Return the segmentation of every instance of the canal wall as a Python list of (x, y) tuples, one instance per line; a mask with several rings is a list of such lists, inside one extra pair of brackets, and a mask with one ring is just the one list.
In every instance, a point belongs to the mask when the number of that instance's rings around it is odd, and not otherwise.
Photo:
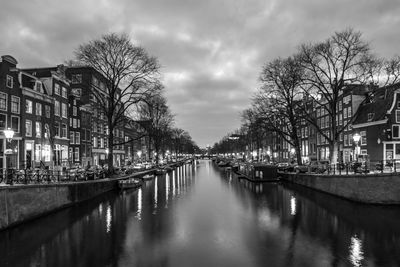
[(323, 175), (313, 174), (291, 173), (280, 173), (282, 180), (290, 182), (317, 190), (357, 202), (372, 204), (400, 204), (400, 176), (397, 174), (367, 174), (345, 175)]
[(0, 230), (44, 215), (59, 209), (90, 199), (99, 195), (117, 188), (118, 180), (100, 180), (96, 181), (90, 181), (69, 183), (55, 184), (29, 185), (3, 186), (0, 190)]

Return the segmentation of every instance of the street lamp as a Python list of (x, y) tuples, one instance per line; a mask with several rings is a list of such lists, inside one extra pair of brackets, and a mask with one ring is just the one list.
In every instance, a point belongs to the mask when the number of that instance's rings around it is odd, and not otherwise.
[[(9, 143), (11, 147), (11, 143), (15, 132), (10, 128), (7, 128), (7, 130), (4, 130), (4, 134), (6, 138), (7, 142), (8, 143)], [(12, 149), (10, 148), (5, 150), (5, 154), (12, 154)], [(11, 155), (10, 157), (10, 168), (12, 168)], [(8, 179), (8, 183), (12, 184), (12, 179)]]
[(357, 133), (353, 135), (353, 140), (356, 146), (356, 150), (355, 152), (356, 158), (356, 162), (358, 162), (358, 154), (359, 146), (359, 142), (361, 138), (360, 134)]
[(137, 153), (139, 161), (141, 160), (142, 151), (138, 150), (140, 151), (137, 151)]

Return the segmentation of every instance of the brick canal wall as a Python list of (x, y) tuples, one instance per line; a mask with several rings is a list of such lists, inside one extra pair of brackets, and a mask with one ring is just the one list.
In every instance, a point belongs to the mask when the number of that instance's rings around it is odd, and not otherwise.
[(70, 183), (35, 185), (26, 185), (6, 186), (0, 189), (0, 230), (20, 223), (29, 220), (39, 217), (59, 209), (76, 204), (117, 188), (117, 180), (99, 180), (97, 181), (90, 181)]
[(292, 173), (281, 173), (282, 180), (287, 181), (314, 189), (358, 202), (373, 204), (400, 204), (400, 178), (399, 174), (372, 174), (364, 175), (360, 174), (356, 175), (327, 175)]

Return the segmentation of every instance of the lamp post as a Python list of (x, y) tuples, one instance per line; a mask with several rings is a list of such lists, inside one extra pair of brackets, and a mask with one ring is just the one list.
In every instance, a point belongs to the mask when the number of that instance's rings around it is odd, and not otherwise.
[[(7, 130), (4, 130), (4, 134), (6, 138), (8, 144), (11, 146), (11, 143), (15, 132), (10, 128), (7, 128)], [(7, 176), (8, 179), (7, 183), (12, 184), (12, 179), (11, 175), (12, 175), (11, 171), (10, 171)], [(10, 148), (5, 150), (5, 154), (12, 154), (12, 149)], [(12, 168), (11, 155), (9, 160), (10, 162), (10, 169)], [(6, 167), (8, 168), (8, 166)], [(10, 170), (6, 170), (8, 171)], [(6, 147), (7, 149), (7, 146)]]
[(360, 134), (357, 133), (353, 135), (353, 140), (356, 146), (355, 149), (356, 162), (358, 162), (358, 154), (359, 146), (359, 142), (361, 138)]
[(291, 156), (292, 161), (294, 161), (296, 151), (295, 148), (292, 147), (290, 150)]
[(139, 161), (141, 161), (141, 159), (142, 151), (140, 150), (138, 151), (137, 152), (137, 153)]

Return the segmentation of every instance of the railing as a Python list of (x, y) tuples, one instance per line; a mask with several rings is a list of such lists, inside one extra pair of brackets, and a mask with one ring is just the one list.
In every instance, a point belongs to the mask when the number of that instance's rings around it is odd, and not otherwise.
[(0, 169), (0, 184), (7, 184), (11, 185), (16, 184), (44, 184), (81, 181), (99, 179), (105, 178), (107, 174), (105, 170), (101, 169), (91, 170), (78, 169), (62, 170), (50, 170), (42, 168), (30, 170), (30, 169), (17, 170), (12, 168), (10, 169)]
[(322, 174), (335, 175), (352, 175), (357, 174), (380, 173), (400, 173), (400, 160), (388, 160), (386, 161), (355, 162), (343, 163), (331, 164), (325, 163), (306, 165), (299, 165), (301, 166), (292, 165), (280, 167), (277, 170), (285, 172), (310, 173)]

